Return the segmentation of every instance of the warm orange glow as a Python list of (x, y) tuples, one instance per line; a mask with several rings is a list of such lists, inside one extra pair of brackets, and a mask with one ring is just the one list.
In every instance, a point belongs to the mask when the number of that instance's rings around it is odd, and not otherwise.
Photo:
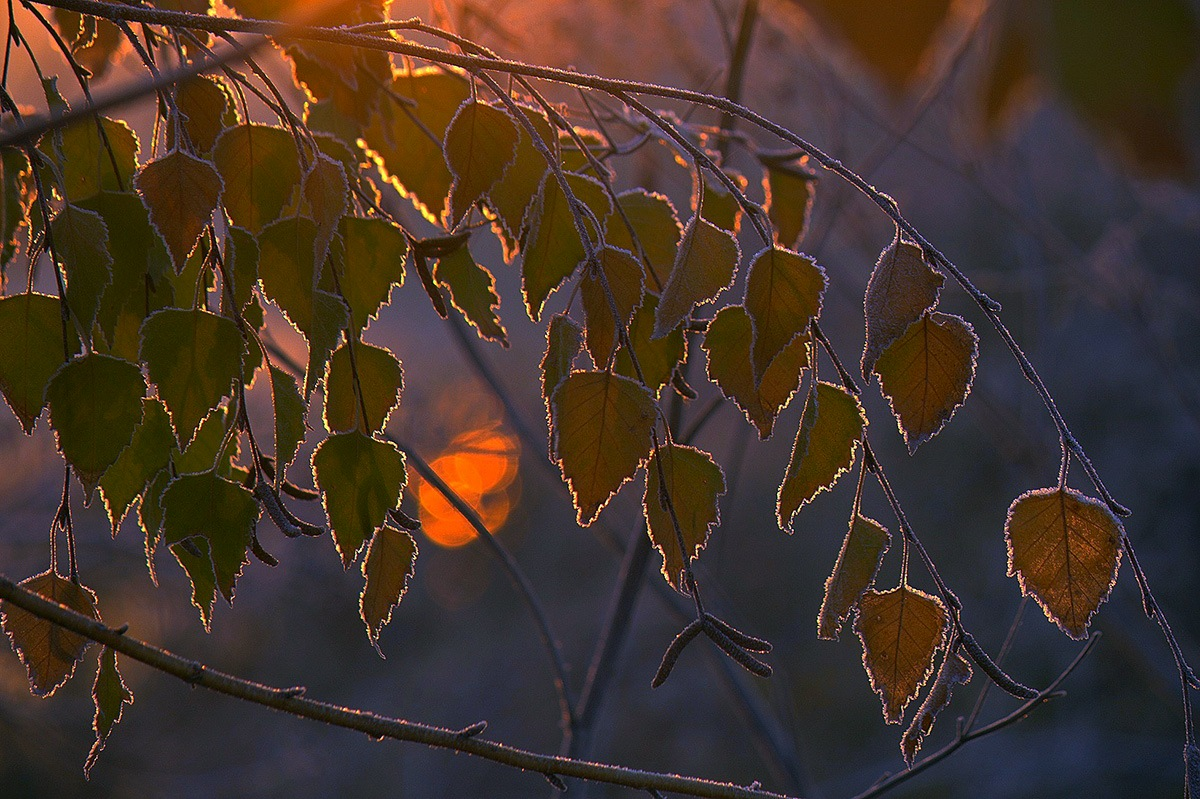
[[(517, 442), (493, 425), (458, 435), (444, 453), (431, 463), (431, 467), (452, 489), (478, 513), (484, 524), (490, 531), (495, 532), (507, 521), (513, 502), (513, 487), (517, 472), (519, 449)], [(441, 494), (432, 484), (421, 480), (416, 489), (423, 532), (435, 543), (449, 548), (462, 546), (475, 539), (476, 533), (469, 523)]]

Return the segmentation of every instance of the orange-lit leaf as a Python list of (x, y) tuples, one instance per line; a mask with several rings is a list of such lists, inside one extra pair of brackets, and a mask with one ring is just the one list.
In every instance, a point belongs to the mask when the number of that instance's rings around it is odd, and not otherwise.
[(752, 371), (751, 356), (753, 329), (750, 317), (742, 306), (729, 306), (720, 310), (709, 324), (703, 345), (708, 357), (707, 372), (710, 380), (717, 384), (725, 396), (734, 400), (751, 423), (755, 425), (762, 440), (770, 438), (777, 415), (790, 401), (799, 386), (802, 373), (808, 364), (808, 338), (798, 336), (775, 358), (756, 387)]
[[(645, 278), (646, 291), (658, 295), (667, 283), (675, 260), (682, 234), (682, 228), (675, 210), (668, 197), (640, 188), (620, 193), (617, 198), (619, 211), (615, 209), (606, 222), (606, 241), (609, 245), (630, 251), (641, 261), (643, 252), (649, 264)], [(630, 228), (637, 237), (641, 250), (635, 244)]]
[(792, 523), (796, 513), (819, 493), (832, 487), (839, 477), (850, 468), (867, 423), (864, 411), (857, 398), (841, 388), (824, 382), (816, 382), (810, 389), (786, 474), (778, 492), (777, 505), (777, 521), (784, 532), (793, 533)]
[(92, 693), (95, 710), (93, 725), (96, 738), (88, 754), (84, 767), (84, 776), (88, 777), (113, 728), (122, 718), (125, 706), (134, 704), (134, 696), (125, 683), (119, 671), (114, 650), (104, 647), (98, 660), (96, 677), (92, 689)]
[(215, 167), (208, 161), (200, 159), (181, 150), (174, 150), (144, 166), (136, 178), (136, 186), (147, 208), (151, 222), (170, 252), (176, 272), (182, 271), (184, 264), (210, 220), (222, 192), (223, 182)]
[(335, 544), (346, 569), (353, 562), (364, 545), (385, 522), (387, 512), (398, 506), (405, 481), (405, 469), (402, 455), (392, 443), (376, 440), (360, 432), (330, 435), (319, 445), (312, 458), (313, 472), (322, 496)]
[[(649, 536), (663, 558), (662, 574), (673, 587), (679, 590), (685, 564), (696, 558), (707, 542), (711, 529), (720, 523), (718, 498), (726, 492), (724, 473), (707, 452), (687, 446), (664, 443), (647, 464), (647, 482), (643, 505)], [(682, 558), (674, 521), (664, 502), (664, 495), (670, 502), (678, 522), (686, 554)], [(660, 480), (659, 465), (666, 480)]]
[(825, 271), (810, 258), (788, 250), (769, 247), (755, 256), (748, 274), (744, 307), (753, 322), (754, 338), (752, 365), (756, 385), (778, 354), (798, 336), (806, 335), (810, 322), (820, 314), (822, 296), (827, 283)]
[[(657, 394), (671, 380), (676, 368), (685, 358), (687, 347), (687, 340), (680, 325), (664, 337), (652, 339), (654, 320), (659, 298), (647, 290), (640, 306), (635, 311), (628, 327), (628, 334), (646, 385)], [(613, 367), (617, 373), (635, 379), (637, 374), (628, 350), (624, 347), (618, 347)]]
[(602, 372), (576, 372), (563, 379), (551, 397), (551, 416), (553, 428), (553, 453), (570, 488), (581, 525), (587, 526), (594, 522), (602, 508), (624, 483), (631, 479), (650, 453), (655, 416), (655, 400), (648, 390), (626, 377)]
[(191, 143), (199, 153), (207, 153), (212, 150), (217, 139), (224, 129), (237, 123), (237, 115), (231, 104), (228, 89), (219, 79), (207, 76), (197, 76), (177, 84), (175, 101), (183, 117), (183, 127)]
[(925, 738), (931, 731), (937, 715), (949, 705), (955, 686), (968, 684), (974, 674), (971, 665), (957, 651), (946, 654), (933, 685), (923, 701), (901, 741), (900, 747), (907, 766), (911, 768)]
[[(517, 124), (518, 138), (515, 158), (503, 175), (487, 192), (487, 204), (495, 214), (495, 226), (502, 239), (505, 261), (511, 261), (516, 255), (517, 243), (525, 229), (526, 212), (537, 193), (543, 177), (549, 168), (545, 157), (540, 153), (522, 124)], [(521, 106), (521, 111), (530, 122), (540, 138), (553, 153), (555, 135), (544, 113), (532, 108)]]
[[(703, 173), (704, 188), (703, 206), (701, 215), (703, 219), (723, 230), (736, 235), (739, 231), (743, 211), (737, 197), (724, 183), (708, 172)], [(726, 171), (726, 174), (743, 193), (749, 181), (742, 175), (733, 171)]]
[(234, 224), (257, 234), (268, 224), (280, 218), (281, 213), (291, 200), (302, 176), (296, 142), (286, 129), (259, 124), (243, 124), (223, 131), (213, 148), (213, 160), (224, 184), (223, 206)]
[(1036, 600), (1048, 617), (1073, 639), (1085, 637), (1092, 616), (1107, 597), (1115, 583), (1122, 553), (1123, 526), (1102, 502), (1068, 488), (1046, 488), (1027, 492), (1016, 499), (1009, 508), (1005, 531), (1008, 553), (1008, 575), (1017, 577), (1024, 594)]
[(935, 654), (942, 645), (946, 627), (946, 614), (942, 601), (904, 584), (885, 592), (869, 590), (859, 599), (859, 612), (855, 626), (863, 646), (863, 662), (873, 688), (881, 698), (885, 720), (890, 724), (899, 723), (910, 700), (915, 697), (932, 672)]
[(853, 519), (830, 577), (826, 580), (824, 597), (818, 616), (818, 638), (826, 640), (837, 640), (843, 621), (848, 617), (862, 595), (873, 584), (890, 541), (890, 536), (887, 530), (877, 522), (856, 512)]
[(406, 590), (409, 579), (413, 576), (418, 549), (415, 541), (410, 533), (384, 525), (374, 534), (362, 566), (362, 571), (365, 582), (359, 600), (360, 615), (365, 624), (369, 640), (379, 653), (378, 639), (383, 626), (391, 620), (393, 609), (398, 605)]
[(922, 443), (936, 435), (964, 402), (971, 389), (978, 350), (978, 339), (969, 323), (956, 316), (932, 312), (924, 315), (886, 349), (875, 365), (883, 394), (887, 397), (911, 454)]
[(451, 302), (476, 330), (481, 337), (508, 346), (507, 333), (497, 314), (501, 299), (495, 291), (495, 280), (492, 274), (486, 267), (475, 260), (466, 243), (443, 257), (437, 259), (432, 275), (434, 280), (449, 290)]
[[(400, 363), (389, 350), (358, 341), (353, 344), (344, 344), (335, 351), (329, 361), (326, 389), (324, 420), (327, 429), (332, 432), (348, 431), (357, 428), (369, 433), (382, 431), (392, 410), (396, 406), (403, 384), (403, 375)], [(367, 419), (361, 419), (365, 408)]]
[(668, 334), (686, 318), (697, 304), (709, 302), (732, 283), (740, 257), (740, 249), (733, 235), (695, 214), (687, 225), (669, 278), (661, 294), (652, 338), (656, 339)]
[(780, 163), (763, 159), (764, 170), (763, 185), (768, 215), (774, 229), (775, 242), (778, 246), (791, 249), (796, 247), (805, 232), (813, 200), (817, 176), (806, 167), (806, 158), (794, 163)]
[(599, 275), (593, 274), (592, 270), (586, 270), (581, 282), (581, 297), (586, 317), (586, 341), (589, 352), (598, 369), (606, 368), (610, 357), (619, 339), (617, 326), (626, 327), (642, 296), (643, 266), (627, 251), (608, 246), (599, 252), (599, 267), (605, 278), (618, 314), (615, 320), (609, 298)]
[(582, 350), (583, 330), (574, 320), (564, 314), (556, 314), (551, 319), (547, 329), (547, 348), (541, 363), (542, 375), (542, 392), (545, 400), (548, 404), (554, 391), (562, 380), (571, 372), (575, 359)]
[(514, 160), (519, 137), (516, 123), (506, 111), (478, 101), (469, 100), (460, 107), (446, 130), (444, 148), (445, 161), (454, 177), (444, 221), (448, 228), (456, 227), (474, 204), (490, 191)]
[(865, 296), (866, 338), (861, 364), (863, 378), (868, 378), (881, 354), (915, 322), (936, 305), (944, 278), (926, 264), (921, 249), (914, 244), (901, 241), (897, 238), (881, 254), (868, 282)]
[[(71, 677), (81, 656), (88, 645), (89, 640), (4, 601), (0, 606), (0, 618), (4, 628), (27, 670), (31, 690), (34, 695), (45, 698), (50, 696)], [(100, 618), (95, 606), (96, 596), (91, 590), (58, 574), (52, 569), (22, 581), (19, 586), (93, 619)]]
[(301, 208), (303, 213), (314, 221), (317, 227), (319, 255), (325, 251), (330, 241), (349, 205), (349, 187), (345, 171), (341, 163), (324, 153), (319, 153), (303, 178), (301, 192), (303, 200)]

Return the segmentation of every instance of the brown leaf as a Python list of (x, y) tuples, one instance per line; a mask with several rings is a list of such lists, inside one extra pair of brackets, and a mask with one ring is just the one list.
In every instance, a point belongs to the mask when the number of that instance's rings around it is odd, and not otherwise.
[(810, 322), (820, 314), (822, 296), (827, 283), (825, 272), (812, 258), (784, 249), (770, 246), (756, 255), (750, 268), (747, 280), (745, 307), (754, 323), (754, 340), (752, 363), (756, 386), (778, 354), (798, 336), (806, 335)]
[(589, 352), (597, 368), (605, 369), (619, 339), (617, 326), (627, 327), (634, 310), (640, 303), (643, 292), (643, 267), (628, 251), (609, 246), (602, 249), (598, 255), (600, 267), (611, 291), (619, 318), (614, 319), (608, 296), (598, 275), (594, 275), (590, 269), (586, 271), (581, 283), (581, 296), (586, 318), (586, 341)]
[[(647, 466), (647, 482), (643, 508), (651, 540), (663, 557), (662, 574), (673, 587), (680, 590), (680, 579), (685, 565), (671, 515), (662, 501), (664, 493), (670, 501), (679, 524), (688, 563), (696, 557), (707, 542), (711, 528), (720, 524), (718, 499), (725, 493), (726, 484), (723, 472), (708, 453), (684, 445), (664, 444)], [(659, 478), (659, 463), (666, 481)]]
[(878, 359), (891, 343), (902, 336), (908, 328), (936, 305), (944, 278), (926, 264), (921, 249), (914, 244), (896, 238), (881, 254), (868, 282), (864, 302), (866, 325), (866, 339), (861, 363), (863, 379), (868, 379)]
[[(32, 693), (40, 697), (49, 697), (72, 676), (79, 660), (91, 641), (9, 603), (0, 603), (0, 622), (27, 669)], [(95, 605), (96, 596), (90, 589), (67, 579), (52, 569), (22, 581), (19, 586), (93, 619), (99, 618)]]
[(1017, 577), (1023, 592), (1036, 600), (1048, 618), (1075, 640), (1085, 637), (1092, 616), (1109, 594), (1116, 580), (1122, 553), (1123, 526), (1102, 502), (1068, 488), (1045, 488), (1027, 492), (1016, 499), (1009, 508), (1005, 531), (1008, 553), (1008, 575)]
[(740, 257), (740, 250), (734, 236), (696, 215), (687, 225), (670, 277), (663, 289), (656, 316), (656, 321), (652, 338), (661, 338), (669, 333), (690, 314), (697, 304), (709, 302), (732, 283)]
[(938, 714), (949, 705), (954, 688), (969, 683), (973, 674), (972, 666), (956, 651), (946, 655), (933, 685), (905, 733), (901, 741), (901, 750), (907, 766), (911, 768), (925, 738), (931, 731)]
[(825, 594), (818, 616), (818, 638), (826, 640), (836, 640), (844, 620), (848, 617), (862, 595), (873, 584), (890, 541), (890, 536), (887, 530), (877, 522), (856, 512), (832, 572), (825, 584)]
[(366, 626), (368, 636), (372, 644), (381, 655), (378, 644), (379, 635), (383, 626), (391, 620), (393, 610), (400, 602), (414, 573), (418, 549), (413, 537), (407, 532), (385, 525), (375, 532), (362, 566), (362, 571), (365, 582), (359, 599), (360, 614)]
[(882, 700), (884, 717), (888, 724), (900, 723), (905, 708), (931, 674), (935, 654), (942, 645), (946, 628), (946, 616), (943, 604), (939, 599), (904, 584), (885, 592), (867, 590), (859, 600), (859, 613), (855, 627), (863, 645), (863, 662), (873, 688)]

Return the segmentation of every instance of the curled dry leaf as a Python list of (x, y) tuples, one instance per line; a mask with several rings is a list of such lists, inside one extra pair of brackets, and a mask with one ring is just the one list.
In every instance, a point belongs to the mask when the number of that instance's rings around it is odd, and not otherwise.
[(945, 656), (934, 683), (901, 740), (901, 751), (907, 765), (911, 768), (925, 738), (931, 731), (938, 714), (949, 705), (954, 688), (969, 683), (973, 674), (972, 666), (955, 650)]

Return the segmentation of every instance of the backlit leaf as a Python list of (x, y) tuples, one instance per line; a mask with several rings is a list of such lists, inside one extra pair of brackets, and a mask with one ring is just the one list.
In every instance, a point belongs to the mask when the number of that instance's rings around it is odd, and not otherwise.
[[(63, 192), (67, 202), (74, 203), (94, 196), (103, 190), (112, 191), (126, 191), (131, 188), (139, 145), (136, 136), (125, 122), (104, 117), (78, 121), (61, 130), (61, 159), (47, 137), (43, 139), (40, 148), (57, 166), (63, 177)], [(101, 129), (105, 138), (101, 138)]]
[[(736, 235), (740, 228), (743, 211), (737, 197), (724, 183), (708, 172), (704, 172), (704, 196), (701, 216), (705, 220), (720, 229)], [(728, 176), (740, 190), (744, 191), (748, 184), (747, 178), (737, 172), (725, 171)]]
[(925, 738), (931, 731), (938, 714), (948, 706), (955, 686), (968, 684), (973, 675), (972, 666), (957, 652), (949, 652), (945, 656), (933, 685), (902, 738), (900, 747), (907, 766), (911, 768)]
[[(72, 676), (79, 660), (91, 641), (7, 602), (0, 605), (0, 621), (26, 669), (32, 694), (44, 698), (49, 697)], [(95, 605), (96, 596), (90, 589), (67, 579), (51, 569), (22, 581), (19, 586), (93, 619), (99, 618)]]
[(88, 777), (106, 743), (113, 728), (122, 718), (125, 706), (134, 704), (134, 696), (125, 683), (118, 669), (115, 651), (104, 646), (98, 661), (96, 677), (92, 689), (92, 693), (95, 710), (93, 728), (96, 738), (88, 754), (84, 767), (84, 776)]
[(317, 228), (318, 256), (322, 257), (332, 237), (349, 206), (349, 187), (343, 165), (325, 153), (319, 153), (302, 179), (301, 194), (303, 198), (301, 212), (313, 220)]
[(144, 409), (141, 422), (136, 429), (130, 443), (100, 480), (101, 492), (114, 537), (130, 505), (146, 488), (148, 483), (169, 464), (176, 441), (168, 413), (159, 399), (143, 399)]
[[(187, 575), (192, 585), (192, 604), (199, 612), (205, 632), (211, 631), (211, 622), (217, 591), (215, 571), (209, 549), (209, 544), (206, 538), (192, 539), (193, 548), (200, 554), (194, 554), (181, 544), (173, 544), (169, 549)], [(148, 551), (152, 552), (150, 545), (148, 537)]]
[(853, 519), (830, 577), (826, 580), (824, 597), (818, 616), (818, 638), (826, 640), (836, 640), (843, 622), (850, 614), (864, 592), (873, 584), (890, 541), (890, 536), (887, 530), (877, 522), (856, 512)]
[(583, 328), (571, 318), (562, 314), (556, 314), (551, 319), (547, 329), (547, 348), (541, 363), (542, 375), (542, 391), (544, 399), (549, 403), (554, 391), (565, 377), (571, 373), (574, 361), (581, 351), (583, 342)]
[[(522, 263), (523, 291), (529, 315), (534, 321), (538, 321), (546, 299), (577, 267), (585, 259), (585, 250), (571, 212), (568, 200), (552, 173), (547, 173), (529, 211), (529, 230), (526, 235)], [(599, 181), (577, 174), (566, 174), (567, 183), (575, 197), (592, 211), (598, 220), (603, 221), (611, 211), (611, 201)]]
[(130, 442), (143, 414), (142, 400), (146, 392), (146, 385), (140, 369), (133, 363), (106, 355), (91, 353), (74, 359), (58, 370), (48, 385), (47, 392), (51, 423), (57, 434), (59, 448), (67, 462), (71, 464), (89, 496), (100, 478)]
[(816, 382), (810, 389), (787, 471), (779, 490), (777, 504), (777, 521), (784, 532), (793, 533), (792, 523), (797, 512), (820, 492), (831, 488), (842, 474), (850, 468), (867, 423), (866, 417), (858, 398), (841, 388), (824, 382)]
[(767, 160), (763, 160), (764, 170), (763, 185), (767, 212), (773, 227), (776, 245), (785, 248), (795, 248), (804, 235), (812, 205), (817, 177), (807, 166), (807, 156), (799, 161), (791, 163), (781, 163)]
[[(181, 452), (177, 447), (172, 453), (172, 465), (174, 474), (185, 474), (205, 472), (212, 470), (215, 462), (218, 475), (225, 477), (230, 476), (230, 461), (238, 452), (238, 436), (226, 437), (228, 426), (227, 408), (221, 407), (204, 419), (191, 442)], [(223, 444), (226, 448), (219, 453)]]
[(495, 291), (495, 280), (490, 271), (473, 257), (468, 246), (464, 244), (438, 260), (433, 269), (432, 278), (449, 290), (451, 303), (476, 329), (482, 338), (500, 342), (503, 346), (508, 347), (507, 334), (497, 314), (501, 299)]
[(754, 323), (754, 340), (752, 363), (756, 385), (779, 353), (798, 336), (806, 335), (811, 321), (819, 315), (823, 293), (827, 283), (825, 272), (813, 259), (788, 250), (771, 247), (763, 250), (755, 257), (748, 273), (744, 307)]
[(1008, 554), (1008, 575), (1017, 577), (1024, 594), (1036, 600), (1048, 618), (1075, 640), (1085, 637), (1092, 616), (1108, 596), (1115, 583), (1123, 549), (1123, 526), (1102, 502), (1068, 488), (1046, 488), (1027, 492), (1016, 499), (1009, 508), (1005, 531)]
[(663, 289), (657, 311), (653, 338), (663, 337), (686, 319), (696, 305), (710, 301), (731, 284), (740, 259), (740, 251), (735, 236), (694, 215), (686, 227), (669, 279)]
[[(537, 193), (543, 178), (549, 168), (546, 160), (536, 147), (523, 125), (517, 124), (519, 137), (515, 158), (503, 175), (489, 190), (487, 200), (489, 206), (495, 214), (504, 249), (505, 261), (511, 261), (516, 254), (516, 244), (523, 232), (527, 209)], [(555, 135), (544, 113), (537, 109), (521, 106), (521, 111), (531, 123), (538, 135), (550, 150), (554, 151)]]
[(182, 475), (170, 482), (162, 495), (162, 540), (168, 544), (176, 544), (186, 539), (202, 538), (207, 541), (217, 587), (227, 602), (232, 603), (236, 580), (247, 560), (247, 552), (260, 511), (259, 506), (252, 493), (242, 485), (219, 476), (212, 470)]
[(446, 162), (454, 178), (448, 199), (448, 207), (444, 220), (447, 228), (454, 228), (461, 222), (474, 203), (482, 199), (499, 180), (515, 158), (519, 136), (515, 122), (506, 111), (478, 101), (467, 101), (460, 107), (446, 130), (444, 148)]
[(217, 139), (224, 129), (238, 123), (237, 115), (230, 101), (228, 89), (219, 79), (207, 76), (197, 76), (177, 84), (175, 102), (183, 117), (183, 126), (193, 147), (200, 153), (209, 153), (213, 148)]
[[(628, 327), (628, 333), (646, 385), (657, 394), (671, 380), (676, 368), (685, 358), (688, 343), (681, 325), (665, 336), (657, 339), (651, 339), (659, 297), (647, 292), (643, 297), (641, 304), (634, 313)], [(635, 379), (637, 375), (628, 351), (625, 347), (619, 345), (614, 363), (614, 370), (619, 374)]]
[[(681, 554), (674, 523), (662, 500), (663, 493), (669, 498), (679, 525), (688, 564), (704, 548), (712, 528), (720, 523), (718, 499), (726, 492), (724, 473), (708, 453), (685, 445), (663, 444), (647, 464), (647, 482), (643, 508), (651, 540), (663, 557), (662, 574), (673, 587), (680, 590), (685, 561)], [(659, 465), (666, 480), (660, 480)]]
[(227, 276), (231, 279), (234, 302), (237, 309), (245, 312), (258, 282), (258, 272), (259, 250), (257, 237), (242, 228), (231, 226), (227, 229), (225, 240), (226, 248), (224, 257)]
[(31, 198), (31, 170), (28, 158), (21, 150), (14, 148), (4, 148), (0, 153), (0, 265), (6, 265), (15, 253), (17, 245), (17, 231), (23, 225), (27, 224), (28, 211)]
[(271, 366), (270, 371), (274, 413), (275, 451), (277, 473), (283, 476), (287, 467), (295, 457), (300, 443), (304, 440), (306, 429), (305, 419), (307, 414), (307, 408), (292, 376), (275, 366)]
[(141, 359), (146, 363), (149, 376), (170, 413), (177, 438), (182, 448), (191, 440), (201, 420), (226, 397), (231, 395), (234, 381), (241, 377), (243, 341), (237, 325), (232, 319), (203, 310), (165, 309), (150, 316), (142, 326)]
[(66, 298), (71, 311), (79, 320), (85, 331), (91, 331), (99, 307), (102, 292), (112, 279), (112, 257), (107, 249), (108, 237), (107, 228), (99, 214), (71, 205), (66, 205), (51, 222), (50, 229), (54, 250), (66, 272)]
[(349, 567), (365, 544), (383, 525), (388, 511), (398, 506), (405, 481), (405, 470), (402, 455), (391, 443), (373, 439), (359, 431), (340, 434), (332, 434), (317, 447), (312, 460), (314, 475), (322, 496), (335, 544), (345, 567)]
[(285, 314), (292, 323), (303, 332), (310, 328), (313, 322), (313, 296), (318, 272), (317, 249), (318, 229), (312, 220), (298, 216), (285, 218), (266, 226), (259, 237), (259, 276), (265, 293)]
[(628, 378), (602, 372), (575, 372), (561, 381), (551, 398), (551, 414), (553, 433), (552, 451), (571, 490), (581, 526), (589, 526), (612, 496), (631, 478), (650, 453), (655, 422), (655, 401), (649, 391)]
[(874, 367), (884, 394), (888, 399), (910, 452), (940, 431), (969, 394), (974, 375), (979, 341), (969, 323), (956, 316), (932, 312), (924, 315), (886, 349)]
[(384, 525), (374, 534), (362, 567), (365, 583), (359, 599), (360, 614), (366, 626), (368, 638), (380, 653), (378, 639), (383, 626), (390, 622), (393, 610), (400, 602), (406, 590), (409, 579), (413, 576), (418, 549), (415, 541), (409, 533)]
[[(58, 298), (36, 293), (26, 293), (0, 298), (0, 390), (27, 434), (31, 432), (45, 405), (46, 387), (51, 377), (64, 362), (62, 307)], [(73, 325), (66, 325), (67, 351), (72, 355), (79, 352), (80, 344)]]
[(291, 200), (301, 180), (301, 170), (296, 142), (286, 129), (259, 124), (244, 124), (224, 130), (213, 148), (213, 160), (224, 184), (223, 204), (233, 224), (256, 233), (280, 217), (281, 213)]
[(151, 222), (170, 250), (176, 271), (181, 271), (185, 262), (211, 218), (221, 194), (223, 183), (216, 169), (210, 162), (200, 159), (181, 150), (175, 150), (145, 165), (138, 175), (135, 182), (148, 210)]
[(305, 374), (304, 395), (307, 399), (325, 371), (326, 364), (349, 321), (349, 314), (346, 306), (339, 297), (322, 291), (316, 291), (313, 296), (314, 304), (314, 314), (310, 325), (302, 330), (309, 341), (309, 359)]
[(586, 320), (586, 342), (593, 361), (599, 369), (606, 368), (610, 357), (619, 339), (617, 324), (625, 328), (642, 297), (643, 268), (641, 264), (626, 251), (607, 246), (599, 252), (599, 266), (607, 282), (618, 316), (614, 319), (609, 297), (599, 276), (586, 269), (580, 285), (580, 292)]
[[(606, 222), (606, 244), (633, 252), (640, 262), (643, 251), (649, 262), (649, 268), (645, 277), (646, 290), (656, 295), (660, 293), (668, 281), (683, 233), (676, 211), (666, 196), (638, 188), (618, 194), (617, 201), (620, 212), (615, 209)], [(638, 249), (630, 232), (631, 226), (642, 249)]]
[[(368, 433), (381, 431), (385, 427), (388, 416), (397, 403), (403, 382), (402, 369), (396, 357), (388, 350), (358, 341), (352, 345), (344, 344), (334, 352), (329, 362), (326, 389), (324, 416), (326, 428), (333, 433), (358, 429)], [(362, 421), (363, 407), (368, 416)]]
[(917, 694), (932, 672), (935, 653), (942, 646), (946, 628), (946, 613), (941, 600), (906, 585), (902, 585), (885, 592), (867, 590), (859, 600), (859, 612), (855, 627), (863, 646), (863, 662), (873, 688), (880, 697), (886, 722), (894, 725), (902, 720), (905, 707)]
[(402, 230), (385, 219), (345, 217), (339, 227), (344, 248), (344, 259), (347, 267), (339, 272), (342, 294), (349, 305), (355, 331), (361, 331), (389, 299), (392, 288), (403, 284), (405, 272), (404, 267), (408, 246)]
[(881, 354), (914, 323), (935, 306), (944, 280), (943, 276), (927, 266), (920, 247), (897, 238), (882, 252), (867, 285), (865, 298), (866, 338), (861, 364), (863, 378), (868, 378)]

